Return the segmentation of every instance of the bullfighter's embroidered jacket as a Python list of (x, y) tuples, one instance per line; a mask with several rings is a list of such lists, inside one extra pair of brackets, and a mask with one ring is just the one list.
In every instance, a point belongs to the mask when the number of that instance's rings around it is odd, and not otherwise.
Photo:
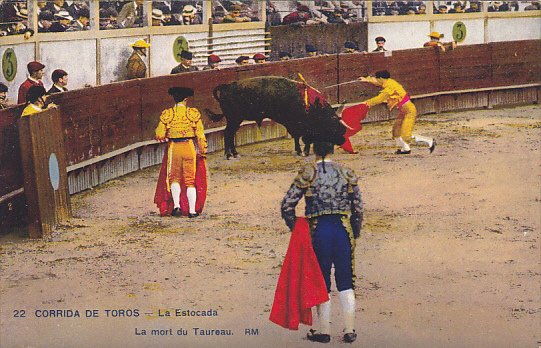
[(350, 169), (343, 167), (336, 163), (326, 160), (324, 164), (320, 162), (315, 165), (307, 165), (300, 170), (293, 183), (283, 199), (281, 206), (281, 211), (282, 217), (291, 230), (295, 223), (295, 207), (303, 196), (305, 197), (305, 216), (309, 218), (314, 218), (322, 215), (331, 214), (338, 214), (350, 217), (351, 226), (355, 237), (359, 237), (363, 218), (363, 207), (361, 195), (358, 185), (358, 179), (355, 173)]

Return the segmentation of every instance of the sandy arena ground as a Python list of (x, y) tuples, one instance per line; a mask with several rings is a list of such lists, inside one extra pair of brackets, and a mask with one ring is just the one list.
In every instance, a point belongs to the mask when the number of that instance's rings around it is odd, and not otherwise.
[[(152, 202), (158, 167), (149, 168), (72, 197), (74, 218), (47, 241), (28, 240), (15, 234), (1, 236), (1, 310), (0, 347), (319, 347), (305, 339), (307, 326), (297, 331), (284, 330), (268, 320), (277, 280), (290, 235), (279, 214), (279, 204), (299, 167), (312, 159), (293, 156), (293, 140), (281, 140), (239, 148), (243, 157), (237, 161), (224, 161), (220, 153), (209, 155), (209, 191), (206, 209), (199, 219), (160, 218)], [(414, 147), (411, 156), (394, 156), (395, 145), (389, 138), (391, 123), (369, 124), (353, 140), (361, 155), (347, 155), (340, 151), (333, 158), (358, 172), (366, 210), (363, 233), (356, 248), (358, 340), (353, 347), (538, 347), (541, 343), (540, 177), (541, 171), (541, 106), (528, 106), (509, 109), (485, 110), (425, 116), (417, 122), (416, 132), (437, 137), (438, 146), (432, 155), (423, 147)], [(349, 346), (341, 341), (342, 321), (338, 299), (333, 290), (333, 334), (330, 346)], [(216, 310), (215, 317), (174, 316), (158, 317), (167, 310)], [(79, 310), (80, 318), (45, 318), (36, 316), (50, 310)], [(203, 336), (194, 334), (194, 328), (232, 330), (233, 336)], [(139, 317), (118, 316), (121, 309), (127, 314), (139, 313)], [(86, 310), (95, 310), (99, 317), (86, 317)], [(162, 329), (162, 335), (151, 335), (151, 329)]]

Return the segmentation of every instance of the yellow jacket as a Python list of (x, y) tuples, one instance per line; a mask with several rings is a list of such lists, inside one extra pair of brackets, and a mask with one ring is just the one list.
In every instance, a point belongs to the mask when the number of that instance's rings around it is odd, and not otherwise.
[(398, 104), (407, 94), (403, 86), (393, 79), (389, 78), (390, 79), (386, 79), (382, 86), (383, 88), (377, 96), (364, 102), (370, 107), (383, 103), (387, 103), (389, 110), (391, 110), (398, 105)]
[(24, 109), (21, 115), (21, 117), (27, 116), (41, 112), (42, 110), (41, 108), (34, 106), (33, 105), (29, 103)]
[(155, 131), (156, 139), (163, 140), (166, 138), (191, 138), (196, 137), (198, 142), (199, 149), (201, 153), (206, 153), (206, 139), (200, 113), (196, 108), (191, 108), (181, 103), (177, 103), (173, 108), (165, 109), (160, 116), (160, 121)]

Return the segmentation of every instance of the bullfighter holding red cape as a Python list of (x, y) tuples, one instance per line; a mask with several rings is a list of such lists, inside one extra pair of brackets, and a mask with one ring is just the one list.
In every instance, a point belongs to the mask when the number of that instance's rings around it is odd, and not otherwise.
[[(299, 322), (311, 324), (311, 314), (306, 307), (316, 305), (320, 327), (319, 331), (311, 330), (306, 337), (311, 341), (326, 343), (330, 342), (331, 300), (325, 296), (325, 292), (329, 293), (331, 288), (331, 269), (334, 264), (335, 279), (345, 324), (343, 340), (348, 343), (355, 342), (357, 335), (354, 329), (355, 311), (355, 286), (354, 257), (355, 241), (360, 235), (363, 213), (363, 206), (357, 177), (353, 171), (325, 158), (333, 152), (333, 143), (315, 142), (316, 163), (310, 164), (301, 169), (285, 196), (281, 205), (282, 216), (293, 233), (279, 279), (270, 318), (273, 322), (290, 329), (297, 329)], [(295, 208), (303, 196), (305, 200), (305, 214), (309, 223), (296, 219)], [(315, 264), (314, 253), (319, 269)], [(324, 281), (322, 286), (321, 277)]]
[(186, 106), (187, 98), (194, 95), (192, 88), (172, 87), (169, 92), (176, 102), (175, 106), (164, 110), (160, 117), (160, 121), (156, 130), (156, 139), (161, 142), (167, 142), (167, 148), (164, 155), (154, 199), (155, 203), (160, 210), (161, 217), (165, 215), (196, 217), (201, 213), (205, 202), (207, 185), (205, 160), (207, 145), (200, 113), (196, 108)]

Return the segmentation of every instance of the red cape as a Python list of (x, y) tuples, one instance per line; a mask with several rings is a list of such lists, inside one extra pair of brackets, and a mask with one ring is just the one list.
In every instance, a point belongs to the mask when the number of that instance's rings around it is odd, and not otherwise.
[(288, 249), (281, 270), (277, 285), (273, 304), (269, 320), (285, 328), (292, 330), (298, 330), (299, 323), (312, 325), (312, 316), (311, 307), (325, 302), (329, 299), (324, 280), (315, 254), (313, 250), (307, 218), (297, 218), (290, 240)]
[[(174, 206), (171, 193), (167, 190), (166, 177), (167, 173), (168, 151), (164, 151), (164, 156), (160, 170), (159, 176), (155, 193), (154, 202), (160, 210), (160, 215), (162, 216), (171, 215)], [(196, 173), (195, 184), (197, 196), (196, 205), (196, 212), (201, 213), (203, 209), (206, 199), (207, 186), (206, 169), (206, 161), (204, 157), (197, 156), (196, 163)], [(181, 199), (180, 203), (183, 216), (187, 216), (189, 212), (188, 203), (186, 193), (186, 186), (182, 181), (181, 186)]]
[(342, 113), (342, 120), (349, 126), (354, 129), (347, 129), (344, 136), (346, 140), (340, 147), (341, 147), (346, 151), (353, 154), (357, 152), (354, 150), (349, 138), (354, 135), (358, 133), (362, 128), (362, 121), (366, 116), (368, 112), (369, 108), (366, 104), (358, 104), (353, 106), (345, 108)]

